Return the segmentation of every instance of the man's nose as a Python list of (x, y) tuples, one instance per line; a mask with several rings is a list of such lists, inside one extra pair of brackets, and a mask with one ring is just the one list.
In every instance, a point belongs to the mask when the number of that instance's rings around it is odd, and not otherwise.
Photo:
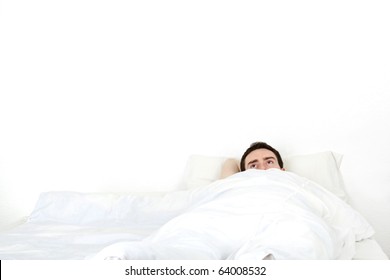
[(260, 167), (258, 169), (262, 170), (266, 170), (266, 168), (264, 164), (263, 163), (259, 163), (258, 167)]

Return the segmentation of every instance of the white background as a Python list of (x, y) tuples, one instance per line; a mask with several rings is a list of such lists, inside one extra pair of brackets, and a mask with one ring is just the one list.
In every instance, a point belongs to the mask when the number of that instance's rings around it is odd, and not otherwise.
[(343, 171), (348, 191), (354, 194), (353, 204), (373, 225), (377, 232), (376, 238), (390, 256), (390, 171), (390, 51), (390, 8), (386, 1), (171, 1), (92, 1), (84, 0), (54, 1), (50, 0), (24, 1), (1, 1), (0, 84), (0, 227), (13, 223), (17, 217), (29, 214), (40, 191), (71, 189), (87, 191), (130, 190), (142, 191), (171, 190), (179, 187), (188, 156), (194, 154), (239, 157), (252, 141), (265, 141), (276, 147), (284, 155), (309, 153), (330, 150), (344, 154)]

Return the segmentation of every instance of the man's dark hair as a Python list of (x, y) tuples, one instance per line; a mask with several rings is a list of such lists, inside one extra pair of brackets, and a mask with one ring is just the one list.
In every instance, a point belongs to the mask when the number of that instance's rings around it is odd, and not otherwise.
[(240, 167), (241, 171), (244, 171), (246, 169), (245, 166), (245, 160), (249, 153), (250, 153), (255, 150), (260, 149), (266, 149), (272, 151), (275, 155), (277, 159), (278, 163), (281, 168), (283, 168), (283, 161), (281, 156), (279, 152), (275, 149), (266, 143), (264, 142), (254, 142), (256, 143), (252, 143), (242, 156), (240, 163)]

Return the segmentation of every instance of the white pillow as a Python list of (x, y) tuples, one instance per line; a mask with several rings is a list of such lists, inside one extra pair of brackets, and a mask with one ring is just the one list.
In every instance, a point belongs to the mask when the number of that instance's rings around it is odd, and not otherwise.
[(347, 200), (343, 178), (340, 169), (342, 159), (342, 155), (330, 151), (313, 154), (305, 155), (297, 155), (284, 158), (284, 168), (288, 171), (293, 172), (300, 176), (305, 177), (319, 184), (327, 189), (343, 200)]
[[(300, 176), (305, 177), (319, 184), (333, 193), (342, 199), (347, 201), (347, 195), (345, 191), (342, 175), (340, 169), (343, 156), (329, 151), (306, 155), (297, 155), (284, 158), (284, 168), (288, 171), (293, 172)], [(222, 167), (227, 160), (231, 161), (232, 160), (225, 157), (216, 157), (208, 156), (194, 155), (189, 158), (187, 165), (187, 170), (185, 178), (185, 182), (186, 188), (191, 189), (207, 185), (221, 178)]]
[(218, 157), (197, 155), (193, 155), (189, 157), (186, 168), (185, 177), (184, 175), (185, 187), (187, 189), (191, 189), (207, 185), (219, 179), (222, 169), (223, 164), (228, 159), (225, 157)]

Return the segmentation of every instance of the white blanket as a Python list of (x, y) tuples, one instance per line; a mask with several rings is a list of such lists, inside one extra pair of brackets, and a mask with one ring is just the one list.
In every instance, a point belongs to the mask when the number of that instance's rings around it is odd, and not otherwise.
[[(140, 241), (122, 242), (110, 245), (95, 255), (93, 259), (266, 259), (351, 259), (355, 253), (355, 243), (360, 240), (371, 237), (374, 231), (364, 218), (347, 204), (320, 186), (306, 179), (289, 172), (276, 169), (264, 170), (250, 170), (236, 174), (226, 179), (218, 181), (206, 187), (186, 193), (186, 207), (182, 205), (175, 210), (182, 213), (164, 224), (150, 236)], [(164, 216), (164, 206), (160, 202), (159, 211), (153, 214)], [(172, 213), (172, 206), (168, 203), (165, 210)]]

